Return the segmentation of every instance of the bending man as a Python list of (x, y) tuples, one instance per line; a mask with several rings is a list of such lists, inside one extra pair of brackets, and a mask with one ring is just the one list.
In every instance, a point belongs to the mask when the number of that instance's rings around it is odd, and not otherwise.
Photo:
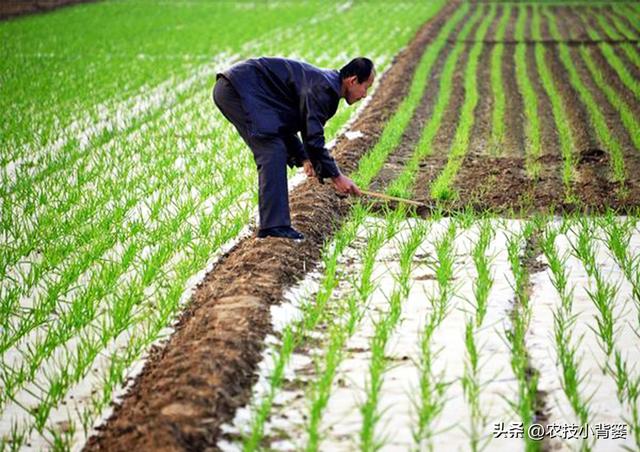
[[(335, 113), (342, 97), (350, 105), (365, 97), (374, 80), (375, 74), (373, 63), (368, 58), (356, 58), (343, 67), (340, 71), (321, 69), (304, 62), (289, 59), (264, 57), (241, 62), (218, 74), (213, 93), (214, 102), (226, 118), (233, 124), (252, 151), (259, 175), (259, 211), (260, 225), (257, 237), (271, 236), (298, 239), (302, 239), (303, 235), (291, 227), (288, 197), (286, 165), (303, 167), (307, 177), (330, 178), (338, 192), (348, 194), (361, 195), (360, 191), (354, 182), (342, 174), (325, 146), (324, 125)], [(302, 142), (298, 137), (300, 131)]]

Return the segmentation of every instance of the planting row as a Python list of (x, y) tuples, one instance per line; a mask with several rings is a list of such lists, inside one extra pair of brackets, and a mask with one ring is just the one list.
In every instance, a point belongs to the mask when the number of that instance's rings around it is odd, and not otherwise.
[[(359, 206), (331, 244), (325, 248), (322, 273), (311, 274), (281, 305), (272, 307), (274, 334), (270, 336), (251, 405), (239, 410), (218, 445), (224, 450), (268, 448), (278, 450), (421, 449), (442, 447), (475, 450), (537, 450), (543, 446), (595, 450), (640, 446), (638, 415), (638, 334), (640, 330), (640, 232), (637, 219), (616, 217), (555, 219), (541, 216), (529, 221), (483, 218), (468, 214), (449, 219), (436, 216), (429, 220), (403, 219), (404, 212), (390, 212), (384, 219), (369, 218)], [(538, 424), (546, 434), (538, 438)]]
[[(457, 199), (456, 178), (470, 157), (477, 159), (492, 157), (515, 159), (513, 164), (520, 162), (529, 180), (558, 179), (562, 195), (558, 201), (575, 202), (580, 196), (574, 191), (587, 175), (580, 165), (593, 149), (603, 149), (602, 165), (609, 165), (608, 180), (618, 188), (617, 196), (622, 199), (637, 188), (640, 142), (638, 137), (640, 105), (637, 77), (640, 71), (637, 61), (637, 48), (629, 48), (614, 26), (623, 27), (621, 19), (608, 8), (560, 7), (533, 5), (470, 5), (462, 4), (424, 55), (421, 67), (414, 77), (411, 92), (389, 124), (377, 146), (385, 149), (364, 158), (376, 159), (381, 168), (390, 154), (396, 151), (405, 163), (394, 175), (393, 182), (387, 189), (392, 194), (407, 197), (427, 191), (431, 199), (448, 200)], [(416, 126), (422, 130), (416, 145), (412, 139)], [(605, 21), (600, 13), (607, 11), (612, 22)], [(582, 39), (578, 47), (569, 44)]]

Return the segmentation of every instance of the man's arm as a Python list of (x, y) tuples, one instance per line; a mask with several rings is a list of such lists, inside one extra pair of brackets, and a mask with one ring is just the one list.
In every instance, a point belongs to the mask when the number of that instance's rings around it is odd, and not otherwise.
[(303, 145), (297, 136), (298, 135), (292, 134), (294, 135), (287, 135), (283, 136), (283, 140), (285, 144), (287, 151), (287, 155), (288, 157), (287, 162), (290, 167), (301, 167), (309, 158), (305, 150)]
[(327, 106), (333, 101), (327, 97), (321, 97), (308, 90), (304, 100), (304, 121), (302, 134), (306, 149), (313, 166), (315, 174), (322, 184), (324, 178), (331, 178), (337, 190), (342, 193), (349, 194), (361, 195), (361, 192), (353, 181), (341, 173), (335, 161), (325, 146), (324, 125), (329, 116), (327, 112)]
[(338, 176), (340, 172), (335, 161), (325, 146), (324, 125), (329, 118), (328, 107), (330, 103), (335, 101), (330, 98), (326, 94), (308, 89), (300, 95), (302, 95), (302, 113), (303, 117), (302, 134), (305, 149), (309, 158), (313, 164), (316, 174), (320, 180), (329, 177), (333, 178)]

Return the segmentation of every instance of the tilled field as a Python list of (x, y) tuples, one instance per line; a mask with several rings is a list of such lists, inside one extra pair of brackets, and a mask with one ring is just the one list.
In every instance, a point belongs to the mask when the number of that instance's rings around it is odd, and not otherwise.
[[(383, 74), (372, 97), (348, 128), (354, 135), (340, 134), (332, 151), (340, 165), (360, 186), (426, 203), (415, 212), (402, 205), (341, 198), (328, 186), (309, 179), (290, 193), (293, 224), (307, 236), (304, 242), (244, 237), (214, 265), (195, 290), (168, 341), (151, 349), (128, 391), (86, 444), (85, 450), (354, 450), (475, 450), (640, 449), (640, 375), (636, 366), (640, 341), (640, 50), (640, 9), (634, 1), (588, 4), (449, 2), (431, 15)], [(234, 226), (248, 217), (241, 212)], [(182, 285), (167, 293), (178, 295)]]

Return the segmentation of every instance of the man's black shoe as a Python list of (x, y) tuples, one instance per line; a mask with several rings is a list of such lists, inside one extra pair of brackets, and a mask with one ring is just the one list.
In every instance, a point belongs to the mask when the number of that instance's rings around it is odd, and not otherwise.
[(280, 227), (276, 227), (264, 229), (259, 230), (257, 234), (257, 238), (273, 237), (277, 237), (298, 240), (303, 240), (305, 235), (288, 226), (282, 226)]

